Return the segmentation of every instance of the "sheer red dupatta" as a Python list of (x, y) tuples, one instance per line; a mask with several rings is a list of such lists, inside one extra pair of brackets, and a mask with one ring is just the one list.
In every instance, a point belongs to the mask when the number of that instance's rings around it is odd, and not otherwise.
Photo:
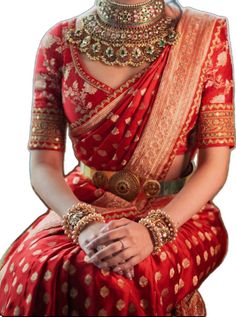
[(159, 87), (161, 76), (165, 67), (170, 47), (166, 47), (159, 58), (149, 65), (140, 78), (132, 85), (126, 89), (119, 89), (112, 96), (108, 96), (108, 100), (103, 101), (101, 106), (97, 104), (99, 111), (93, 115), (85, 123), (69, 130), (71, 136), (76, 157), (87, 165), (94, 168), (102, 170), (117, 170), (122, 169), (131, 156), (146, 125)]

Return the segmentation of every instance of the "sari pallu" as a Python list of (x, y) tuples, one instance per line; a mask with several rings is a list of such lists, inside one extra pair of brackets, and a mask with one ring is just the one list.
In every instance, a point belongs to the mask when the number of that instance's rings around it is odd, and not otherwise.
[[(51, 209), (36, 219), (12, 244), (2, 260), (0, 272), (1, 293), (0, 300), (0, 313), (4, 316), (18, 315), (35, 316), (45, 315), (60, 316), (98, 315), (103, 316), (132, 316), (205, 315), (204, 304), (197, 290), (201, 284), (222, 262), (227, 250), (227, 233), (221, 218), (219, 209), (212, 201), (208, 201), (195, 216), (184, 224), (179, 230), (177, 238), (174, 242), (166, 244), (159, 255), (151, 255), (134, 267), (135, 277), (132, 281), (116, 273), (105, 271), (85, 262), (85, 254), (81, 248), (70, 241), (64, 233), (60, 224), (62, 219)], [(215, 18), (209, 15), (186, 10), (178, 26), (182, 34), (179, 44), (169, 52), (167, 61), (167, 49), (162, 56), (162, 62), (154, 64), (158, 69), (156, 81), (153, 73), (152, 81), (148, 82), (149, 76), (140, 78), (137, 86), (132, 86), (129, 92), (134, 94), (129, 110), (134, 111), (131, 116), (127, 112), (127, 107), (122, 108), (123, 95), (108, 101), (105, 107), (101, 108), (80, 125), (71, 125), (70, 135), (77, 158), (92, 167), (118, 170), (123, 166), (136, 172), (143, 180), (147, 177), (163, 179), (175, 156), (175, 152), (181, 135), (192, 128), (194, 115), (199, 111), (205, 66), (211, 53), (210, 44), (216, 22)], [(148, 200), (140, 193), (131, 203), (109, 192), (95, 187), (90, 180), (83, 175), (79, 165), (64, 177), (68, 185), (80, 200), (90, 203), (98, 208), (107, 221), (124, 217), (137, 221), (146, 215), (150, 209), (163, 207), (176, 196), (172, 195)], [(124, 129), (125, 119), (133, 123), (133, 129)], [(136, 143), (130, 152), (130, 143), (133, 137)], [(122, 136), (115, 144), (113, 137), (118, 137), (122, 130)], [(150, 85), (155, 85), (154, 93), (150, 95)], [(138, 126), (140, 110), (144, 111), (141, 115), (143, 119)], [(115, 132), (103, 139), (103, 133), (108, 133)], [(166, 61), (165, 69), (160, 68)], [(147, 108), (149, 102), (152, 107)], [(162, 137), (164, 132), (166, 140)], [(98, 142), (93, 144), (93, 139)]]

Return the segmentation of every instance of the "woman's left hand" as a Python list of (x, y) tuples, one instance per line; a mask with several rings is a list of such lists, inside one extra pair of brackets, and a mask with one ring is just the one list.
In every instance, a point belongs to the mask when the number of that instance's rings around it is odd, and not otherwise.
[[(86, 245), (86, 248), (91, 250), (92, 255), (87, 262), (96, 264), (101, 268), (113, 267), (113, 272), (128, 272), (133, 269), (134, 266), (150, 255), (153, 250), (153, 244), (151, 236), (148, 229), (143, 225), (125, 218), (118, 220), (112, 220), (100, 230), (100, 234)], [(93, 250), (101, 245), (106, 245), (104, 248), (93, 254)]]

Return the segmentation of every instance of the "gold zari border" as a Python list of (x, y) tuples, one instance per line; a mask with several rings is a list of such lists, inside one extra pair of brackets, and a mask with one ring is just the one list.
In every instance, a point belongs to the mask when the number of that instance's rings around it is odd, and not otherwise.
[(234, 144), (235, 140), (234, 119), (234, 106), (231, 104), (208, 104), (202, 106), (199, 117), (198, 130), (198, 147), (209, 145), (226, 144), (226, 145), (230, 144)]
[(50, 108), (38, 108), (34, 107), (32, 111), (32, 117), (31, 122), (30, 135), (28, 143), (28, 150), (35, 149), (51, 149), (63, 151), (65, 150), (66, 126), (66, 119), (64, 114), (62, 110), (53, 108), (49, 109)]

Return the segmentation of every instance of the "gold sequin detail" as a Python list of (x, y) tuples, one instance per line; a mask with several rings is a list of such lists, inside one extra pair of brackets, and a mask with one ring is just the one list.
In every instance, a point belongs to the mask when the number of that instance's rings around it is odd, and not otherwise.
[(175, 273), (175, 272), (174, 268), (171, 268), (170, 271), (170, 275), (169, 273), (170, 279), (173, 278), (173, 277)]
[(197, 255), (196, 258), (196, 262), (198, 266), (201, 264), (201, 259), (200, 255)]
[(100, 290), (100, 295), (104, 298), (108, 296), (110, 292), (108, 288), (105, 286), (103, 286)]
[(167, 296), (169, 294), (169, 290), (170, 289), (166, 288), (162, 290), (161, 295), (163, 297)]
[(98, 313), (98, 316), (108, 316), (106, 310), (104, 309), (100, 309)]
[(28, 149), (35, 149), (39, 148), (52, 149), (63, 151), (65, 150), (66, 125), (66, 119), (64, 114), (61, 109), (49, 108), (39, 108), (33, 107), (32, 112), (31, 126), (30, 135), (28, 143)]
[(192, 238), (192, 240), (195, 246), (197, 246), (199, 243), (197, 238), (193, 235)]
[(179, 290), (179, 285), (177, 283), (174, 288), (175, 295), (176, 294), (177, 294)]
[(181, 271), (181, 265), (178, 263), (177, 265), (178, 273), (182, 272)]
[(149, 306), (147, 305), (149, 304), (147, 299), (141, 299), (140, 302), (140, 306), (144, 309), (145, 309)]
[(204, 257), (205, 263), (208, 259), (208, 252), (206, 251), (204, 251)]
[(187, 239), (185, 241), (186, 246), (190, 249), (192, 248), (191, 242)]
[(78, 290), (75, 288), (71, 288), (70, 293), (70, 297), (74, 298), (78, 296)]
[(198, 282), (198, 277), (195, 275), (193, 278), (192, 283), (193, 281), (193, 286), (196, 286)]
[(190, 265), (190, 261), (186, 258), (182, 261), (182, 265), (184, 269), (188, 268)]
[(9, 270), (11, 273), (13, 272), (14, 268), (14, 263), (11, 263)]
[(155, 275), (155, 280), (156, 282), (161, 280), (162, 276), (161, 272), (156, 272)]
[(61, 290), (63, 293), (67, 293), (68, 291), (68, 284), (69, 283), (65, 282), (61, 285)]
[(29, 304), (32, 300), (32, 296), (33, 295), (29, 294), (26, 299), (26, 303)]
[(183, 280), (181, 279), (179, 279), (179, 290), (185, 286), (183, 285), (185, 285)]
[(173, 251), (177, 254), (178, 253), (178, 249), (176, 245), (172, 245), (172, 247)]
[(120, 279), (118, 279), (117, 282), (118, 286), (122, 288), (124, 288), (125, 284), (124, 280)]
[(7, 283), (4, 288), (4, 293), (7, 293), (9, 289), (9, 287), (8, 283)]
[(87, 274), (84, 279), (85, 283), (85, 284), (89, 286), (91, 284), (92, 280), (92, 276), (89, 274)]
[(63, 268), (66, 272), (67, 271), (69, 270), (70, 262), (71, 261), (67, 260), (66, 261), (65, 260), (63, 264)]
[(32, 274), (30, 279), (32, 282), (36, 280), (38, 277), (38, 273), (36, 272)]
[(43, 298), (44, 303), (48, 304), (50, 300), (50, 294), (48, 293), (44, 293)]
[(125, 302), (121, 299), (119, 300), (118, 300), (116, 304), (116, 308), (120, 311), (126, 306)]
[(49, 270), (47, 270), (44, 275), (44, 278), (47, 282), (50, 278), (51, 280), (52, 274), (50, 270)]
[(136, 312), (136, 308), (135, 304), (131, 302), (130, 304), (129, 302), (128, 309), (129, 313), (135, 313)]
[(84, 305), (87, 310), (90, 306), (91, 304), (91, 298), (89, 297), (88, 296), (85, 300)]
[(211, 256), (214, 256), (215, 252), (214, 247), (211, 246), (210, 250)]
[(161, 251), (160, 258), (163, 263), (167, 258), (167, 256), (166, 252), (163, 251), (162, 253)]
[(68, 305), (64, 305), (66, 306), (63, 306), (62, 310), (62, 314), (66, 316), (68, 315), (68, 311), (69, 309)]
[(15, 307), (13, 314), (15, 316), (20, 316), (20, 309), (17, 305), (17, 307)]
[(139, 285), (142, 287), (146, 287), (148, 283), (148, 279), (144, 276), (141, 276), (139, 280)]
[(198, 235), (202, 241), (205, 241), (205, 237), (203, 233), (200, 231), (199, 230)]

